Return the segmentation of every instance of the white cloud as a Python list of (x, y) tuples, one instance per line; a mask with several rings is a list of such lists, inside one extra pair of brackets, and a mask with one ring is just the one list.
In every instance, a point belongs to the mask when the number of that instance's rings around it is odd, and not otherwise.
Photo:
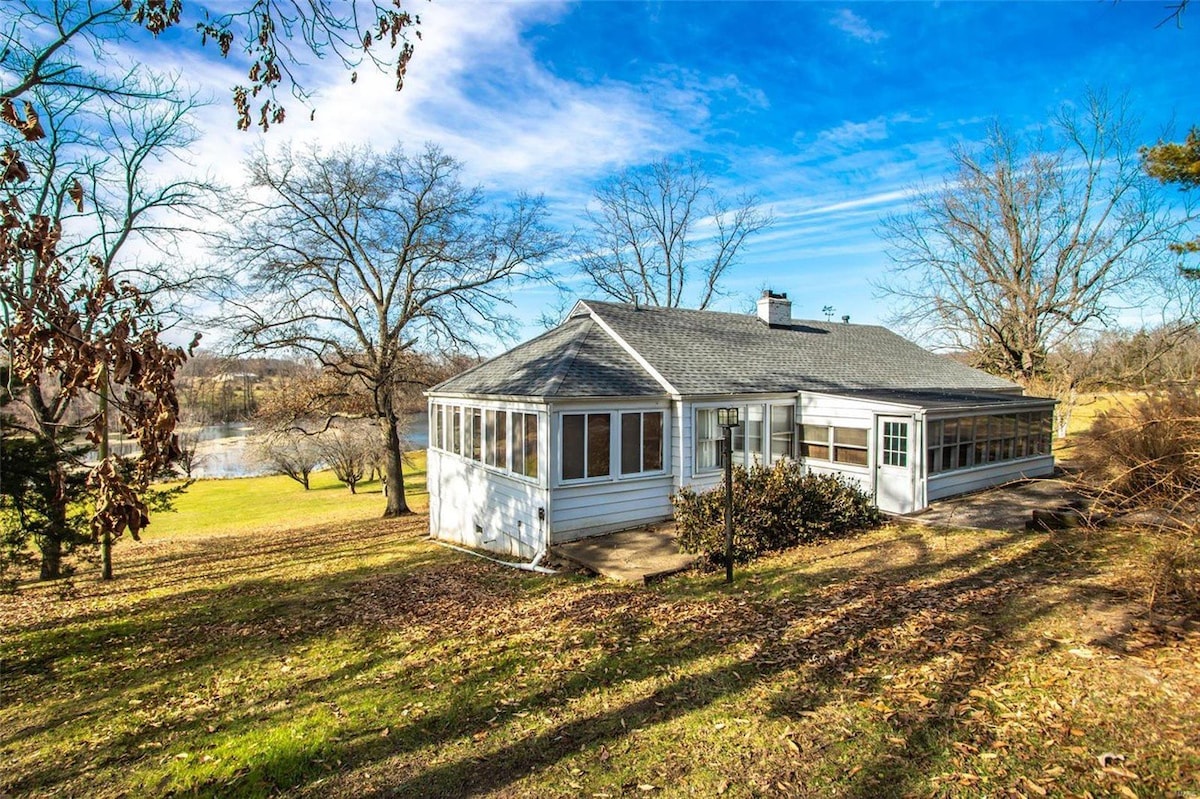
[(832, 26), (859, 41), (870, 44), (878, 43), (889, 36), (886, 32), (872, 27), (865, 19), (849, 9), (840, 9), (829, 21)]

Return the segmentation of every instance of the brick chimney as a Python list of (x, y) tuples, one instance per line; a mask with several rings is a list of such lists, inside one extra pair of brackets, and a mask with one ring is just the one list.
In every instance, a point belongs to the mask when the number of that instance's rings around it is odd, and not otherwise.
[(791, 303), (786, 293), (776, 293), (766, 289), (757, 303), (757, 317), (770, 327), (789, 327), (792, 321), (791, 310)]

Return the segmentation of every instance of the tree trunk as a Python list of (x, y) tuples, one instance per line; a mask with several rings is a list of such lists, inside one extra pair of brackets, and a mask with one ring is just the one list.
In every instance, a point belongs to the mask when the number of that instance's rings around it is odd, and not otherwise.
[(48, 538), (38, 543), (41, 554), (40, 579), (45, 580), (59, 579), (62, 575), (61, 571), (62, 551), (61, 539)]
[[(56, 464), (51, 468), (50, 481), (54, 494), (47, 510), (49, 525), (44, 534), (38, 537), (37, 543), (41, 556), (40, 579), (45, 580), (59, 579), (62, 575), (63, 542), (69, 537), (69, 529), (67, 517), (67, 502), (64, 475)], [(48, 450), (53, 451), (48, 444)]]
[(398, 420), (394, 411), (388, 407), (380, 416), (379, 420), (385, 452), (386, 502), (384, 518), (404, 515), (410, 512), (406, 500), (402, 469), (402, 454), (400, 437), (398, 431)]

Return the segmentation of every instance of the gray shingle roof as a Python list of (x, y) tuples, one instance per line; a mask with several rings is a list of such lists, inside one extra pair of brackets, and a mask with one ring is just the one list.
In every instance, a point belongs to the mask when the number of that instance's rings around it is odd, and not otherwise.
[(656, 396), (666, 393), (663, 387), (586, 312), (598, 317), (683, 395), (703, 395), (793, 392), (799, 390), (838, 392), (865, 391), (1012, 391), (1016, 385), (930, 352), (880, 326), (794, 320), (788, 328), (770, 328), (754, 315), (645, 307), (589, 300), (579, 303), (574, 314), (556, 328), (433, 388), (433, 392), (540, 397)]
[(794, 320), (788, 328), (770, 328), (754, 315), (678, 309), (650, 308), (588, 300), (585, 304), (661, 374), (681, 394), (724, 394), (805, 390), (900, 389), (1013, 390), (1013, 384), (932, 353), (880, 326)]
[(434, 387), (431, 391), (450, 393), (542, 397), (662, 396), (666, 391), (635, 361), (633, 357), (588, 316), (576, 316), (544, 334)]

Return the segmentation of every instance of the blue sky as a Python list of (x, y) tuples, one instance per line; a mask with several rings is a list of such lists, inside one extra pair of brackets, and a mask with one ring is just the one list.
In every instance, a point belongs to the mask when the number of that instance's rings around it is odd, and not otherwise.
[[(687, 2), (470, 3), (436, 0), (415, 6), (424, 21), (404, 93), (392, 93), (388, 76), (362, 73), (356, 86), (330, 64), (317, 64), (304, 71), (320, 103), (314, 123), (297, 108), (287, 123), (266, 135), (268, 147), (288, 139), (418, 146), (430, 139), (466, 162), (469, 176), (501, 196), (523, 190), (545, 193), (560, 226), (579, 224), (594, 184), (618, 170), (666, 156), (694, 156), (707, 165), (717, 185), (730, 194), (752, 192), (776, 216), (776, 226), (749, 242), (728, 281), (724, 309), (743, 310), (764, 285), (791, 294), (795, 315), (818, 319), (825, 304), (859, 322), (883, 322), (889, 310), (870, 285), (888, 266), (876, 229), (881, 215), (903, 209), (907, 188), (945, 175), (954, 143), (978, 141), (995, 118), (1013, 130), (1032, 130), (1090, 88), (1128, 95), (1147, 142), (1200, 122), (1200, 9), (1188, 13), (1183, 28), (1156, 25), (1166, 15), (1162, 2), (1128, 1), (941, 3)], [(163, 47), (157, 55), (218, 100), (204, 113), (195, 161), (233, 179), (239, 155), (262, 135), (236, 133), (224, 89), (237, 79), (233, 68), (194, 48)], [(538, 332), (537, 318), (556, 298), (547, 290), (522, 291), (514, 302), (524, 338)]]

